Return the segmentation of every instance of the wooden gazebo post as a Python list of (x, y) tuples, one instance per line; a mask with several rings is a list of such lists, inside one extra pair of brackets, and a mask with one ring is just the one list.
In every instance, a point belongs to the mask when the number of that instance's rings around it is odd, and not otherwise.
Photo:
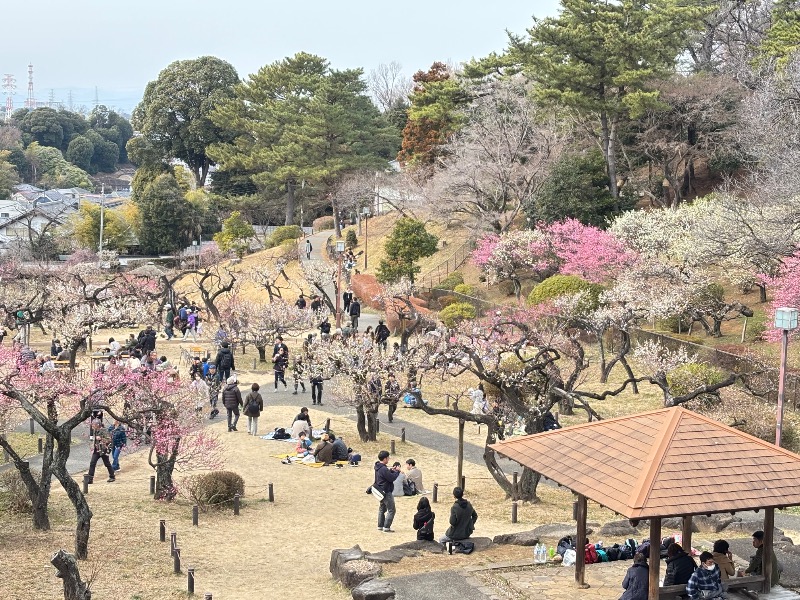
[(682, 533), (681, 546), (690, 553), (691, 549), (692, 535), (692, 515), (686, 515), (682, 517)]
[(773, 568), (772, 561), (774, 542), (774, 508), (766, 508), (764, 516), (764, 533), (762, 559), (762, 573), (764, 577), (763, 588), (763, 593), (769, 593), (772, 585), (771, 577)]
[(576, 585), (579, 589), (585, 589), (590, 587), (585, 581), (585, 549), (587, 522), (587, 497), (578, 493), (576, 504), (577, 512), (576, 516), (577, 526), (576, 539), (575, 543), (576, 549), (575, 579)]
[(661, 517), (652, 517), (650, 520), (650, 547), (648, 571), (649, 571), (649, 590), (648, 597), (651, 599), (659, 599), (660, 552), (661, 526)]

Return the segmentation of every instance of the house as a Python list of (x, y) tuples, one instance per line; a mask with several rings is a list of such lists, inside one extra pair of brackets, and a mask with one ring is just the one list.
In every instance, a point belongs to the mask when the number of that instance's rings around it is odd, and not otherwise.
[(47, 201), (21, 202), (0, 201), (0, 251), (6, 251), (18, 245), (25, 245), (42, 234), (51, 232), (56, 227), (64, 224), (69, 217), (77, 211), (77, 206), (70, 201), (55, 201), (51, 199)]

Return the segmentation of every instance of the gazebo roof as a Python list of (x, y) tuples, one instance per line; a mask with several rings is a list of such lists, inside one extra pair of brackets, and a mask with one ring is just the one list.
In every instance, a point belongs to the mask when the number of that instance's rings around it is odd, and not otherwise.
[(682, 407), (673, 407), (535, 434), (491, 445), (495, 451), (592, 500), (630, 519), (692, 515), (800, 505), (800, 456)]

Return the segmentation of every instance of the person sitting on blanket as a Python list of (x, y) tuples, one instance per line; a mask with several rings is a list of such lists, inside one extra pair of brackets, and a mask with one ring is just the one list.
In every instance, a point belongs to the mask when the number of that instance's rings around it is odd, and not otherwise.
[(323, 433), (320, 443), (316, 447), (313, 452), (316, 461), (325, 464), (325, 465), (333, 463), (333, 445), (330, 440), (328, 433)]
[(340, 461), (349, 461), (349, 454), (348, 449), (344, 441), (341, 437), (337, 438), (334, 433), (328, 431), (329, 438), (332, 443), (333, 448), (332, 453), (333, 462)]
[(310, 424), (306, 420), (302, 419), (299, 415), (293, 423), (291, 430), (291, 439), (298, 439), (301, 432), (305, 433), (306, 437), (310, 439), (312, 431)]
[(307, 437), (305, 432), (301, 431), (298, 437), (298, 441), (296, 447), (296, 453), (298, 458), (302, 458), (306, 456), (310, 453), (312, 446), (312, 442)]

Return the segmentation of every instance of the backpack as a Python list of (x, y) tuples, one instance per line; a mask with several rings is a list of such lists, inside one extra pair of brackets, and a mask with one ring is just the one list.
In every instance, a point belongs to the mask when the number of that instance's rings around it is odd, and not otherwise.
[(585, 547), (585, 564), (593, 564), (599, 562), (599, 558), (598, 551), (593, 544), (587, 544)]
[(223, 352), (220, 361), (220, 368), (227, 369), (231, 368), (232, 364), (232, 356), (231, 352)]
[(273, 439), (290, 439), (291, 435), (290, 434), (286, 432), (285, 428), (275, 428), (273, 435)]
[(563, 557), (565, 553), (568, 549), (574, 549), (574, 544), (572, 540), (571, 536), (565, 536), (558, 541), (557, 548), (557, 553)]
[(403, 490), (405, 496), (412, 496), (418, 493), (415, 483), (408, 479), (403, 480)]
[(598, 558), (598, 562), (609, 562), (610, 558), (606, 550), (602, 548), (597, 548), (596, 550), (596, 554)]
[(259, 404), (257, 399), (251, 399), (248, 405), (247, 411), (250, 415), (254, 416), (258, 416), (260, 412)]
[(645, 540), (635, 548), (635, 552), (643, 554), (645, 557), (649, 557), (650, 551), (650, 540)]
[(621, 548), (619, 544), (615, 544), (611, 547), (605, 549), (606, 558), (610, 561), (618, 561), (620, 558)]
[(633, 559), (636, 549), (636, 543), (634, 539), (630, 538), (620, 547), (619, 560), (629, 560)]

